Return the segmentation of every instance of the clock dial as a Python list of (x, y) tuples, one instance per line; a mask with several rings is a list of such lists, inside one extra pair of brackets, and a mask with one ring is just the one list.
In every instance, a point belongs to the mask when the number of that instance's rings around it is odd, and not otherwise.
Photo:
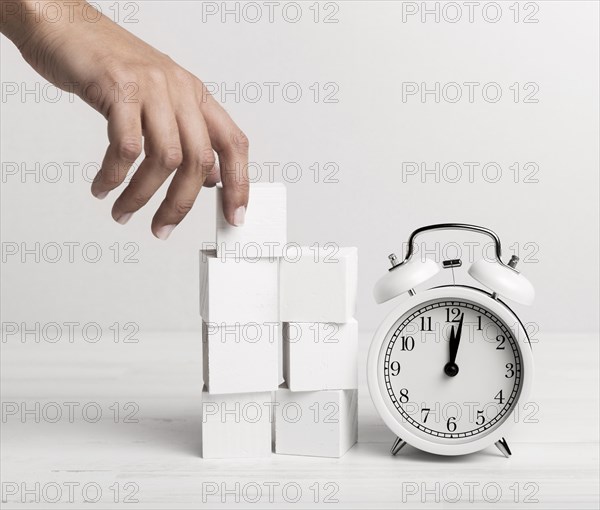
[(520, 351), (511, 329), (495, 314), (481, 305), (466, 300), (440, 299), (422, 303), (401, 316), (387, 333), (379, 358), (379, 378), (386, 405), (404, 425), (417, 435), (435, 442), (446, 443), (467, 442), (491, 432), (508, 418), (518, 399), (522, 384), (523, 372)]

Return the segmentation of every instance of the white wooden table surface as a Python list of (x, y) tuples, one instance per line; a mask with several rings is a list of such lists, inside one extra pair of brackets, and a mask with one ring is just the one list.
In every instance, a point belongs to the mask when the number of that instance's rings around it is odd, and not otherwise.
[(359, 398), (359, 443), (341, 459), (277, 456), (261, 460), (204, 460), (199, 457), (200, 438), (201, 346), (199, 333), (138, 334), (139, 343), (114, 343), (109, 331), (95, 345), (78, 338), (71, 343), (64, 338), (56, 344), (9, 339), (1, 345), (2, 393), (2, 508), (68, 508), (201, 509), (243, 506), (253, 508), (406, 508), (429, 507), (454, 508), (599, 508), (599, 384), (597, 336), (547, 335), (534, 346), (536, 374), (532, 406), (507, 437), (514, 456), (506, 460), (493, 446), (478, 454), (457, 458), (439, 458), (407, 447), (395, 459), (388, 454), (393, 437), (376, 415), (366, 388), (364, 369), (370, 334), (361, 334), (361, 366)]

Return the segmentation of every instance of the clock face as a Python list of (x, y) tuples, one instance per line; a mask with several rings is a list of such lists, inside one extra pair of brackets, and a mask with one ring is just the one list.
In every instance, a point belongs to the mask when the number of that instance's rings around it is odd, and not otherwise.
[(466, 443), (489, 434), (506, 421), (517, 402), (523, 385), (523, 362), (517, 341), (509, 326), (494, 311), (467, 299), (440, 298), (422, 302), (399, 317), (388, 331), (381, 346), (377, 369), (380, 391), (386, 406), (394, 417), (416, 436), (442, 444)]

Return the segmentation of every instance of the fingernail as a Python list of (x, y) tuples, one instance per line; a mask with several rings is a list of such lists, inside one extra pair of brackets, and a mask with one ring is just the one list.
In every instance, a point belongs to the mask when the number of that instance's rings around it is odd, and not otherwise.
[(100, 200), (102, 200), (108, 196), (109, 191), (104, 191), (96, 194), (95, 197)]
[(161, 240), (166, 240), (177, 225), (173, 224), (171, 225), (167, 225), (159, 228), (156, 233), (156, 237)]
[(133, 214), (132, 212), (130, 213), (125, 213), (118, 217), (116, 220), (119, 224), (124, 225), (129, 221)]
[(233, 222), (234, 226), (238, 227), (244, 225), (246, 209), (244, 206), (240, 206), (235, 210), (233, 218)]

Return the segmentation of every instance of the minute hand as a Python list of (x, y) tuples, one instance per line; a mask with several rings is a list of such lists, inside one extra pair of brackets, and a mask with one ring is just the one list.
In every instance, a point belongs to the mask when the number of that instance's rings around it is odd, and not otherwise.
[(458, 327), (456, 333), (452, 325), (449, 341), (450, 361), (444, 366), (444, 371), (447, 376), (452, 377), (456, 376), (459, 372), (459, 368), (455, 363), (459, 345), (460, 344), (464, 314), (464, 312), (461, 316)]
[(456, 334), (454, 332), (454, 327), (452, 327), (450, 338), (450, 359), (449, 364), (455, 364), (457, 354), (460, 343), (464, 316), (464, 312), (460, 319)]

